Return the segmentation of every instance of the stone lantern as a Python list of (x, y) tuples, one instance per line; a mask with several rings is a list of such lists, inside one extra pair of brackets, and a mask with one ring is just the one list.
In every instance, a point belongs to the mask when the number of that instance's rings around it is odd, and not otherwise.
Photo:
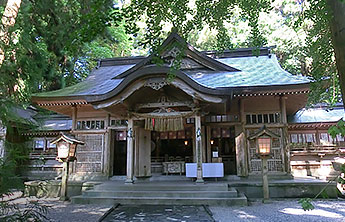
[(66, 135), (62, 133), (58, 136), (58, 137), (51, 141), (52, 144), (56, 144), (58, 152), (58, 155), (56, 159), (60, 162), (63, 162), (63, 172), (61, 186), (60, 200), (64, 200), (62, 201), (68, 200), (67, 191), (68, 174), (69, 170), (69, 162), (73, 161), (77, 158), (75, 156), (77, 145), (79, 144), (83, 145), (85, 143), (76, 139), (71, 135)]
[(268, 174), (267, 159), (271, 157), (272, 139), (273, 138), (279, 138), (279, 135), (276, 134), (267, 129), (265, 125), (263, 127), (259, 129), (256, 133), (247, 138), (250, 140), (255, 140), (256, 144), (256, 148), (257, 154), (261, 159), (262, 169), (263, 192), (263, 202), (267, 201), (269, 198), (269, 190), (267, 174)]

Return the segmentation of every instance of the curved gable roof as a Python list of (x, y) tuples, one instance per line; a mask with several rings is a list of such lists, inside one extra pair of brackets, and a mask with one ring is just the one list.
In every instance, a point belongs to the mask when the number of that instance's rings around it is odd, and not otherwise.
[[(226, 71), (230, 72), (241, 71), (232, 67), (225, 63), (220, 62), (209, 57), (200, 52), (193, 47), (189, 44), (175, 32), (172, 32), (159, 48), (161, 52), (159, 54), (161, 58), (172, 49), (170, 48), (175, 44), (177, 44), (183, 52), (185, 58), (188, 57), (201, 64), (206, 69), (217, 71)], [(145, 59), (140, 62), (133, 67), (123, 73), (119, 75), (114, 77), (114, 79), (124, 78), (132, 74), (138, 70), (142, 68), (151, 63), (154, 58), (156, 53), (153, 53)]]
[[(181, 45), (185, 45), (185, 56), (199, 64), (196, 68), (186, 68), (176, 71), (177, 77), (181, 79), (196, 90), (206, 93), (216, 95), (230, 95), (234, 92), (240, 92), (245, 89), (266, 90), (275, 90), (279, 89), (283, 90), (295, 88), (306, 88), (311, 80), (306, 77), (293, 75), (283, 70), (278, 63), (277, 58), (273, 55), (269, 54), (268, 50), (260, 56), (253, 56), (250, 49), (243, 49), (236, 51), (228, 51), (220, 58), (216, 59), (212, 58), (209, 52), (199, 52), (189, 45), (179, 36), (173, 32), (164, 42), (162, 46), (163, 51), (162, 56), (167, 51), (171, 49), (170, 45), (176, 42)], [(84, 99), (90, 102), (104, 100), (115, 95), (125, 88), (130, 83), (141, 77), (147, 77), (151, 75), (169, 73), (170, 66), (160, 66), (152, 64), (153, 54), (145, 58), (139, 57), (101, 60), (100, 66), (92, 71), (88, 78), (82, 82), (70, 87), (55, 91), (36, 94), (32, 100), (77, 99)], [(233, 53), (237, 55), (232, 57)]]

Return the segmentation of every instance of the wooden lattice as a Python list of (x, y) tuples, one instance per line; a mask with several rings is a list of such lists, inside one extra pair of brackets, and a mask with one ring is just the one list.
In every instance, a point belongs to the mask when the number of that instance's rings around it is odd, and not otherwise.
[[(268, 171), (277, 172), (278, 170), (278, 172), (283, 170), (282, 153), (283, 147), (281, 138), (276, 139), (275, 137), (272, 142), (272, 155), (270, 159), (268, 159)], [(251, 140), (249, 142), (248, 140), (249, 156), (249, 165), (250, 172), (256, 172), (261, 171), (261, 160), (256, 154), (256, 145), (255, 141)], [(278, 135), (281, 135), (281, 130), (280, 128), (278, 128), (273, 129), (268, 129)], [(246, 131), (248, 136), (254, 134), (258, 129), (250, 129)]]
[(78, 140), (85, 142), (85, 145), (82, 145), (78, 146), (76, 153), (77, 160), (75, 166), (75, 172), (101, 172), (102, 170), (103, 155), (104, 145), (104, 135), (102, 134), (81, 134), (77, 136)]

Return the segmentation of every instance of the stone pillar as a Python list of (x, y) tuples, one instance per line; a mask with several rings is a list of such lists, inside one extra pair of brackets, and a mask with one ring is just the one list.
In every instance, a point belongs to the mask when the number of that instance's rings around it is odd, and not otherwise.
[(133, 176), (134, 158), (134, 152), (133, 133), (133, 119), (131, 118), (129, 119), (128, 120), (128, 126), (127, 131), (128, 129), (127, 136), (127, 177), (125, 183), (128, 184), (132, 184), (133, 182)]
[(204, 181), (202, 177), (202, 159), (203, 153), (202, 155), (203, 150), (202, 145), (202, 138), (201, 123), (201, 119), (200, 115), (196, 115), (195, 118), (195, 130), (196, 146), (196, 150), (195, 157), (197, 165), (197, 178), (196, 182), (199, 183), (203, 183)]

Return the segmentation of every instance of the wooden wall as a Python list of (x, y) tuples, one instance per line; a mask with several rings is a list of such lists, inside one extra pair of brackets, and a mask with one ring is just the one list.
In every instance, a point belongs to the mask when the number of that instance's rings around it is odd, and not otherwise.
[(84, 141), (86, 145), (78, 145), (76, 155), (77, 159), (74, 164), (74, 172), (76, 173), (95, 172), (102, 173), (104, 168), (103, 161), (103, 155), (105, 148), (105, 134), (95, 134), (90, 133), (88, 134), (84, 134), (78, 134), (77, 136), (78, 140)]

